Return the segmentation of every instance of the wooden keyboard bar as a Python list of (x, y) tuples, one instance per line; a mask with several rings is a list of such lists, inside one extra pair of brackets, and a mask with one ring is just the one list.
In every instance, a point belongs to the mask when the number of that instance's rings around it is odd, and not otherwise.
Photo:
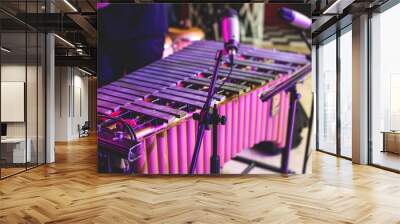
[(112, 111), (99, 106), (97, 106), (96, 110), (98, 114), (108, 115), (112, 113)]
[(120, 82), (122, 81), (118, 81), (110, 84), (112, 86), (119, 87), (123, 87), (129, 89), (130, 89), (141, 92), (148, 94), (152, 93), (158, 90), (157, 88), (150, 87), (146, 87), (130, 84), (132, 83)]
[(132, 101), (140, 98), (140, 97), (133, 95), (123, 93), (111, 90), (106, 89), (104, 88), (100, 88), (102, 89), (98, 89), (98, 93), (105, 95), (107, 95), (121, 98), (129, 100), (133, 100)]
[[(203, 86), (207, 86), (207, 87), (211, 84), (208, 82), (206, 82), (202, 80), (190, 79), (188, 80), (183, 81), (183, 83), (188, 83)], [(223, 85), (225, 86), (220, 87), (224, 90), (232, 92), (236, 94), (241, 94), (243, 93), (243, 89), (233, 88), (229, 86)], [(220, 89), (219, 85), (218, 84), (217, 88)]]
[(101, 100), (97, 100), (97, 106), (108, 110), (111, 111), (108, 114), (119, 109), (120, 107), (121, 106), (115, 103), (105, 101)]
[(142, 77), (151, 78), (149, 79), (154, 79), (167, 82), (175, 83), (179, 82), (182, 78), (182, 77), (171, 76), (166, 73), (162, 73), (160, 72), (157, 74), (149, 72), (136, 72), (133, 74), (128, 75), (128, 77), (132, 77), (134, 78), (138, 76)]
[(132, 104), (138, 106), (143, 107), (149, 109), (157, 110), (157, 111), (169, 114), (177, 117), (180, 118), (184, 117), (187, 113), (184, 111), (166, 106), (153, 103), (147, 102), (141, 100), (137, 100), (137, 101), (132, 102)]
[(131, 105), (125, 105), (120, 108), (124, 108), (122, 109), (130, 111), (137, 113), (143, 114), (143, 115), (159, 119), (165, 122), (169, 123), (175, 120), (176, 118), (173, 116), (165, 113), (159, 112), (155, 110), (148, 109), (138, 106), (133, 105), (129, 104)]
[[(169, 74), (171, 74), (183, 77), (191, 77), (199, 73), (194, 73), (188, 69), (182, 68), (175, 68), (173, 69), (168, 69)], [(148, 67), (147, 69), (146, 67), (146, 71), (153, 72), (161, 72), (165, 71), (165, 68), (152, 67)]]
[(176, 102), (185, 104), (199, 108), (202, 108), (204, 104), (204, 103), (196, 101), (181, 97), (173, 96), (163, 93), (154, 93), (153, 96), (168, 100), (170, 100)]
[(201, 62), (193, 60), (182, 60), (164, 59), (164, 61), (173, 63), (181, 65), (185, 65), (191, 67), (197, 68), (200, 69), (208, 69), (206, 70), (212, 69), (212, 65), (206, 65), (201, 63)]
[[(190, 93), (195, 95), (204, 96), (202, 97), (207, 97), (208, 93), (209, 92), (198, 90), (186, 88), (175, 87), (177, 86), (173, 87), (166, 88), (169, 89), (186, 93)], [(226, 97), (222, 95), (218, 94), (214, 94), (213, 98), (219, 101), (222, 101), (226, 99)]]
[[(236, 88), (237, 90), (241, 90), (246, 92), (250, 90), (251, 88), (251, 87), (243, 85), (241, 85), (233, 83), (226, 81), (224, 84), (224, 86), (227, 86), (232, 88)], [(211, 80), (206, 78), (194, 77), (190, 79), (193, 80), (195, 80), (202, 81), (206, 83), (210, 83)], [(217, 84), (216, 87), (218, 88), (219, 86), (223, 84), (223, 81), (221, 80), (217, 80), (216, 83)]]
[(131, 84), (135, 86), (139, 86), (143, 87), (154, 88), (156, 90), (160, 89), (165, 88), (165, 86), (157, 84), (145, 82), (144, 81), (134, 80), (123, 77), (124, 78), (119, 79), (119, 81), (124, 82)]
[(98, 100), (106, 101), (112, 103), (116, 103), (120, 105), (124, 105), (130, 102), (134, 102), (132, 100), (128, 100), (123, 98), (108, 96), (110, 95), (100, 94), (98, 94), (97, 97)]
[(188, 73), (177, 73), (170, 70), (163, 70), (165, 71), (160, 70), (147, 68), (148, 69), (144, 69), (137, 73), (140, 74), (145, 74), (149, 76), (165, 77), (172, 80), (179, 80), (184, 79), (188, 77), (193, 76), (193, 73), (192, 75), (188, 75)]
[[(253, 75), (258, 77), (259, 78), (269, 80), (274, 79), (278, 76), (275, 74), (273, 74), (273, 71), (263, 72), (254, 71), (248, 70), (245, 71), (241, 69), (234, 68), (233, 67), (232, 72), (236, 72), (240, 74), (249, 75)], [(220, 67), (218, 71), (221, 72), (229, 73), (230, 69), (231, 68), (227, 68), (223, 67), (221, 69)]]
[[(196, 67), (196, 65), (179, 64), (175, 64), (173, 67), (169, 67), (168, 65), (172, 65), (168, 62), (160, 61), (159, 65), (155, 65), (151, 67), (151, 68), (173, 71), (178, 71), (187, 73), (191, 76), (195, 75), (199, 73), (204, 72), (209, 70), (209, 68), (202, 68)], [(166, 64), (163, 64), (164, 63)]]
[(192, 100), (197, 101), (204, 103), (206, 101), (206, 97), (193, 94), (189, 93), (185, 93), (178, 91), (176, 91), (171, 89), (167, 89), (165, 90), (161, 90), (160, 93), (169, 94), (171, 95), (180, 97), (185, 98)]
[(156, 65), (154, 67), (162, 66), (162, 68), (167, 70), (170, 69), (178, 69), (184, 67), (182, 66), (186, 66), (190, 68), (193, 74), (197, 74), (197, 73), (202, 71), (206, 71), (211, 68), (207, 67), (205, 67), (201, 65), (196, 64), (192, 64), (184, 63), (167, 59), (165, 58)]
[(103, 88), (101, 89), (106, 90), (115, 91), (117, 93), (121, 93), (125, 94), (132, 95), (132, 97), (136, 97), (138, 98), (145, 97), (147, 95), (146, 93), (134, 90), (123, 87), (111, 85), (110, 85)]
[[(266, 83), (266, 81), (258, 78), (251, 77), (239, 75), (236, 73), (232, 72), (231, 76), (230, 74), (230, 79), (239, 80), (247, 82), (256, 83), (254, 84), (262, 85)], [(218, 76), (221, 77), (227, 78), (228, 77), (228, 73), (219, 73)], [(210, 76), (211, 78), (212, 74), (212, 73), (204, 73)]]
[(165, 81), (159, 80), (152, 78), (140, 76), (136, 75), (138, 76), (132, 75), (133, 76), (127, 75), (125, 78), (137, 81), (144, 81), (144, 82), (156, 84), (164, 86), (169, 86), (174, 85), (177, 83), (175, 82), (169, 81)]

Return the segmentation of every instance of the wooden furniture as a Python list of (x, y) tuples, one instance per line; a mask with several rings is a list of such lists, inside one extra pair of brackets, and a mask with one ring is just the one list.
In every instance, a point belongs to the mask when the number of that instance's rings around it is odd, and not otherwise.
[(387, 132), (382, 132), (383, 134), (383, 152), (390, 152), (398, 154), (400, 154), (400, 131), (385, 131)]

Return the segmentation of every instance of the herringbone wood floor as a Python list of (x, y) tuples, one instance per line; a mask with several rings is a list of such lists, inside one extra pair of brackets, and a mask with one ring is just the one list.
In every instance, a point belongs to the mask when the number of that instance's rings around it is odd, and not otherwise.
[(350, 161), (340, 159), (320, 153), (315, 153), (313, 161), (313, 175), (300, 175), (287, 178), (276, 175), (257, 176), (197, 177), (186, 178), (178, 177), (136, 177), (113, 175), (99, 175), (96, 171), (96, 139), (92, 137), (80, 141), (57, 145), (57, 163), (43, 166), (19, 175), (0, 181), (0, 223), (178, 223), (386, 223), (400, 223), (400, 175), (367, 166), (352, 165)]

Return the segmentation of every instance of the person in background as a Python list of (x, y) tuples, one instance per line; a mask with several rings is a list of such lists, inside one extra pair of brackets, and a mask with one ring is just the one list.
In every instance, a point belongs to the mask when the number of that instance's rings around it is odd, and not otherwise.
[(168, 4), (113, 4), (103, 3), (98, 6), (98, 45), (99, 49), (98, 58), (98, 66), (99, 72), (98, 84), (101, 86), (117, 80), (126, 74), (136, 70), (161, 58), (163, 53), (165, 37), (168, 30)]

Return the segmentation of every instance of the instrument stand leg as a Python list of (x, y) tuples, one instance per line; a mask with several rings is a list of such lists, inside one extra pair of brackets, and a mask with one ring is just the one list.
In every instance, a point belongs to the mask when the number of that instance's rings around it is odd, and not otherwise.
[[(197, 132), (195, 147), (192, 158), (189, 174), (193, 175), (196, 167), (198, 156), (204, 133), (206, 126), (206, 124), (200, 120)], [(197, 120), (201, 118), (196, 119), (195, 113), (193, 116), (193, 117), (196, 121)]]
[(314, 93), (312, 96), (311, 108), (310, 119), (309, 117), (308, 132), (307, 139), (305, 151), (303, 163), (303, 171), (302, 169), (303, 174), (306, 174), (307, 169), (307, 165), (310, 154), (309, 151), (312, 132), (313, 121), (314, 111)]
[(219, 124), (224, 125), (226, 121), (225, 116), (219, 116), (217, 107), (218, 106), (214, 105), (213, 110), (211, 116), (212, 125), (213, 129), (212, 128), (213, 136), (213, 153), (210, 159), (210, 168), (211, 174), (220, 174), (220, 158), (218, 154), (218, 126)]
[(289, 162), (290, 152), (292, 148), (293, 136), (295, 121), (295, 117), (297, 104), (300, 96), (297, 92), (296, 86), (293, 86), (293, 87), (289, 89), (290, 97), (289, 118), (289, 119), (286, 137), (286, 145), (284, 149), (283, 150), (281, 160), (281, 172), (286, 174), (290, 173), (289, 170)]

